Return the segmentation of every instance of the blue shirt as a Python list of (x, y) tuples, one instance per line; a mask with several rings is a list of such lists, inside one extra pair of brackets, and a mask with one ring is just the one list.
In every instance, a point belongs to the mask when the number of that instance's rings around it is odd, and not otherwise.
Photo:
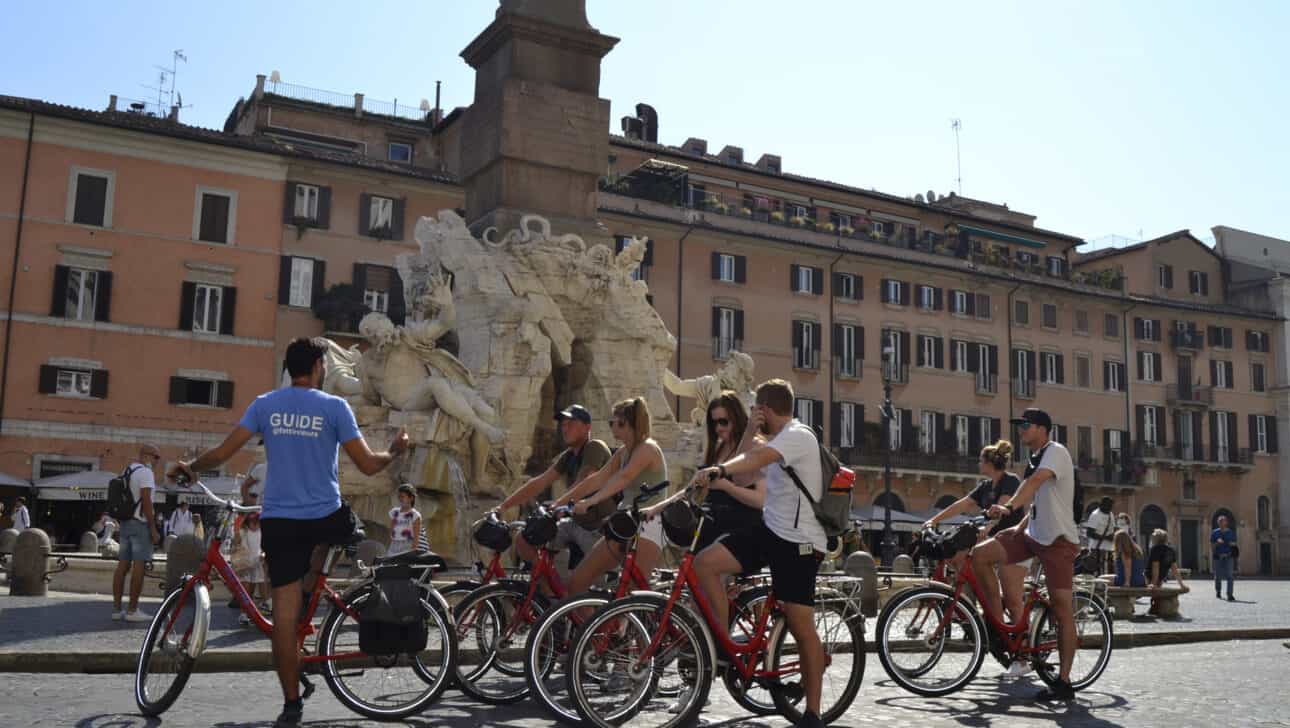
[(337, 471), (338, 446), (361, 436), (353, 412), (345, 400), (312, 388), (290, 386), (261, 395), (248, 408), (240, 422), (240, 426), (263, 436), (268, 461), (273, 466), (267, 470), (262, 503), (262, 518), (316, 519), (328, 516), (340, 508), (341, 500)]
[[(1213, 549), (1213, 557), (1220, 557), (1230, 556), (1232, 546), (1236, 540), (1235, 532), (1230, 529), (1225, 529), (1215, 528), (1211, 534), (1211, 543), (1214, 544)], [(1221, 544), (1216, 543), (1221, 537), (1225, 543)]]

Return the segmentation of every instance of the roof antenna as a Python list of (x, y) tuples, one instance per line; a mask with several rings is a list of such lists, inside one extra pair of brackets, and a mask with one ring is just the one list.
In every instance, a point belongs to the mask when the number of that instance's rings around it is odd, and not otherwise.
[(961, 119), (957, 118), (951, 118), (951, 126), (954, 132), (956, 147), (956, 163), (957, 175), (956, 179), (958, 190), (958, 194), (962, 196), (961, 158), (960, 137), (960, 133), (962, 125)]

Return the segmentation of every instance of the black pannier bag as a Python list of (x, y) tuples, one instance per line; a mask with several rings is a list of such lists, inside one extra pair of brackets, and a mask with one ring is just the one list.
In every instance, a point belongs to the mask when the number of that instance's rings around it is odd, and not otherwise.
[(359, 634), (360, 650), (367, 655), (391, 655), (419, 653), (427, 647), (428, 633), (421, 595), (410, 566), (400, 564), (378, 568), (368, 596), (359, 614)]

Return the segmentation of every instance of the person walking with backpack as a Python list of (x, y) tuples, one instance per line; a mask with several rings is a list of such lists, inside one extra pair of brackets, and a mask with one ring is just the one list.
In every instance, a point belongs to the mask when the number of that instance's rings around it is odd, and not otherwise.
[(720, 478), (728, 479), (766, 471), (766, 488), (761, 523), (756, 527), (734, 533), (703, 551), (693, 563), (703, 590), (717, 613), (717, 624), (726, 625), (728, 607), (724, 587), (727, 576), (744, 572), (755, 572), (769, 565), (775, 597), (780, 601), (790, 631), (798, 646), (806, 705), (799, 726), (814, 728), (824, 725), (819, 716), (825, 655), (814, 621), (815, 579), (828, 540), (824, 526), (817, 520), (813, 506), (826, 494), (819, 442), (811, 429), (792, 416), (794, 394), (790, 383), (780, 379), (771, 379), (758, 386), (749, 426), (771, 437), (766, 444), (696, 473), (695, 482), (703, 483)]
[[(120, 522), (118, 562), (113, 579), (113, 620), (129, 622), (149, 622), (153, 617), (137, 608), (144, 581), (145, 564), (153, 559), (153, 544), (157, 539), (152, 500), (155, 483), (154, 469), (162, 459), (159, 449), (156, 445), (146, 444), (140, 448), (137, 460), (130, 463), (118, 478), (109, 483), (108, 514)], [(122, 607), (124, 587), (127, 574), (130, 578), (128, 609)]]

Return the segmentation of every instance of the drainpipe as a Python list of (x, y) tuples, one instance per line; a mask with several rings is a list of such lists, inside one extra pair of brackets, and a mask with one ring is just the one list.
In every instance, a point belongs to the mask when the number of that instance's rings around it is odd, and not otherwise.
[[(1132, 437), (1134, 433), (1132, 427), (1132, 414), (1130, 389), (1131, 375), (1130, 377), (1131, 367), (1129, 361), (1129, 331), (1127, 327), (1128, 313), (1136, 307), (1138, 303), (1134, 303), (1122, 311), (1122, 326), (1123, 354), (1125, 370), (1124, 383), (1124, 393), (1125, 423), (1126, 429), (1130, 434), (1128, 452), (1132, 454)], [(1122, 469), (1128, 460), (1127, 456), (1122, 464)], [(1161, 423), (1157, 422), (1157, 428), (1161, 428)], [(1163, 366), (1163, 356), (1161, 362)]]
[[(845, 256), (845, 251), (840, 251), (835, 259), (829, 263), (828, 293), (828, 320), (830, 324), (831, 358), (836, 363), (837, 352), (833, 351), (832, 327), (834, 323), (834, 303), (835, 293), (832, 289), (833, 283), (834, 266)], [(829, 399), (829, 418), (830, 428), (832, 425), (832, 408), (834, 403), (835, 389), (835, 384), (837, 373), (832, 363), (830, 369), (831, 374), (828, 387)], [(830, 439), (836, 436), (836, 433), (829, 432)]]
[(9, 366), (17, 277), (25, 215), (25, 205), (28, 183), (34, 131), (35, 112), (30, 114), (22, 182), (20, 190), (20, 204), (16, 228), (14, 253), (7, 307), (3, 362), (0, 366), (0, 430), (2, 430), (4, 418), (4, 408), (7, 389), (7, 377)]
[[(682, 375), (681, 369), (682, 353), (683, 309), (682, 310), (683, 296), (684, 244), (686, 239), (695, 229), (695, 225), (690, 225), (686, 231), (680, 238), (678, 242), (677, 291), (676, 299), (677, 303), (677, 322), (676, 337), (677, 341), (676, 354), (676, 365), (674, 371), (679, 379)], [(680, 395), (675, 395), (675, 410), (677, 420), (681, 422)]]
[(1009, 364), (1010, 371), (1008, 393), (1008, 420), (1013, 419), (1014, 393), (1012, 371), (1015, 362), (1012, 360), (1013, 342), (1013, 318), (1014, 314), (1013, 295), (1023, 284), (1019, 282), (1008, 292), (1006, 305), (1007, 309), (1007, 350), (1006, 359)]

